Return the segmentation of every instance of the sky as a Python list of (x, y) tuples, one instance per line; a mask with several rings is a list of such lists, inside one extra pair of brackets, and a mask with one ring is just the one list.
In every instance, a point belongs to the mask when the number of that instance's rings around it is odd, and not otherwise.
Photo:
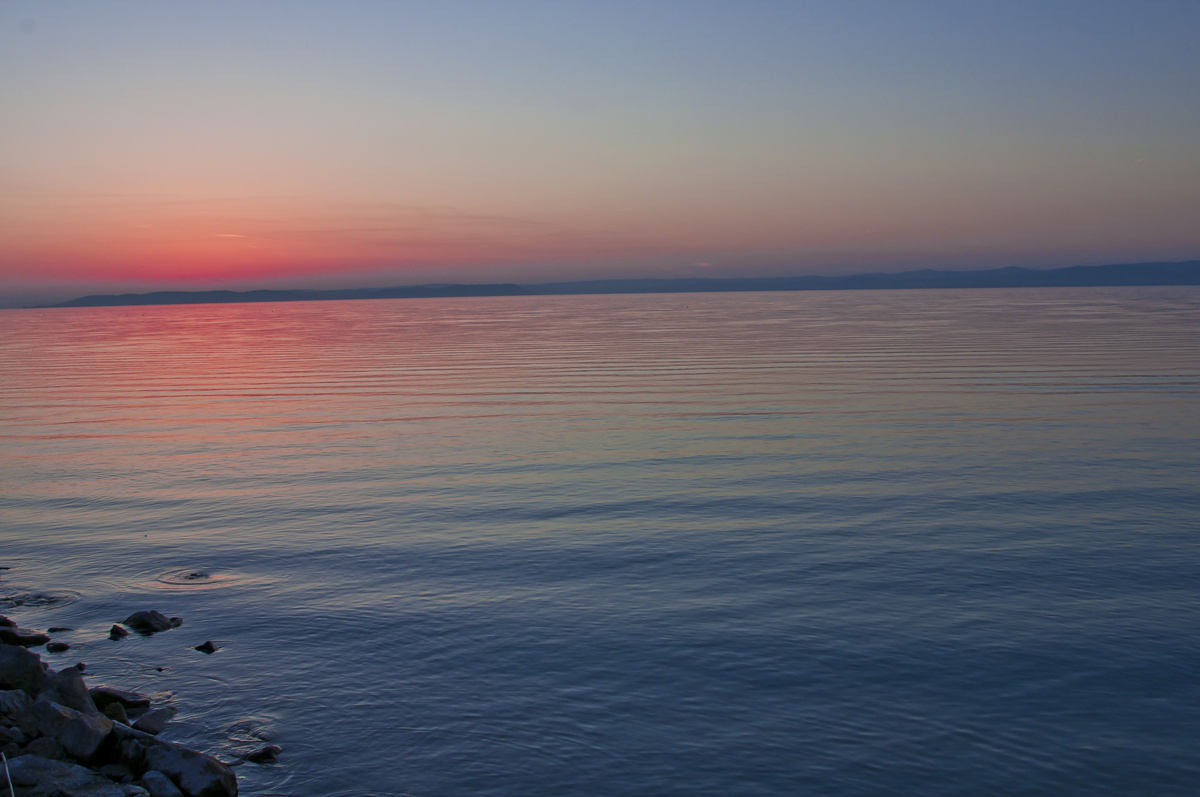
[(1039, 267), (1200, 258), (1200, 2), (1074, 2), (658, 1), (213, 2), (4, 0), (0, 5), (0, 304), (116, 291), (274, 287), (363, 287), (438, 282), (520, 282), (627, 277), (803, 275), (937, 268)]

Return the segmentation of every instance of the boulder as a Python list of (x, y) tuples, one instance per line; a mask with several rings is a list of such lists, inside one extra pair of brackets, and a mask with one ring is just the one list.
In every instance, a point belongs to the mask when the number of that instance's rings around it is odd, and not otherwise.
[(126, 629), (119, 625), (115, 624), (111, 628), (109, 634), (109, 639), (114, 641), (122, 639), (128, 636), (130, 632)]
[(96, 714), (86, 714), (46, 700), (39, 700), (34, 705), (34, 713), (38, 721), (41, 732), (58, 740), (66, 753), (74, 758), (87, 761), (95, 756), (113, 729), (113, 723), (109, 718)]
[(194, 650), (207, 654), (215, 653), (219, 648), (216, 644), (211, 641), (207, 641), (199, 645), (194, 647)]
[(0, 627), (9, 627), (13, 628), (17, 627), (17, 623), (6, 616), (0, 615)]
[(50, 641), (50, 637), (46, 634), (40, 632), (9, 626), (0, 626), (0, 643), (25, 647), (31, 647), (43, 645)]
[(114, 702), (105, 706), (103, 710), (104, 715), (115, 721), (128, 725), (131, 723), (124, 707), (121, 703)]
[(8, 761), (8, 774), (14, 785), (24, 787), (40, 787), (40, 790), (49, 794), (53, 786), (65, 791), (88, 784), (98, 777), (85, 767), (30, 754), (26, 754)]
[(31, 790), (25, 793), (39, 797), (46, 795), (57, 797), (138, 797), (149, 795), (144, 788), (130, 784), (116, 784), (104, 777), (81, 766), (26, 754), (8, 761), (8, 769), (13, 785)]
[(149, 634), (164, 631), (175, 627), (170, 619), (156, 610), (137, 611), (122, 621), (123, 625), (127, 626), (143, 634)]
[(27, 737), (20, 727), (10, 727), (0, 726), (0, 746), (4, 746), (10, 743), (15, 743), (19, 745), (24, 745), (27, 741)]
[(60, 642), (50, 642), (46, 644), (46, 652), (57, 653), (65, 652), (70, 649), (70, 645), (68, 643)]
[(33, 712), (33, 703), (22, 690), (10, 690), (8, 691), (0, 691), (0, 712), (18, 727), (27, 737), (32, 738), (40, 734), (39, 724)]
[(47, 672), (38, 655), (19, 646), (7, 645), (0, 645), (0, 687), (11, 689), (20, 689), (32, 696), (40, 692), (47, 678)]
[(178, 787), (185, 797), (237, 797), (236, 777), (231, 769), (213, 757), (159, 739), (151, 735), (134, 729), (116, 725), (113, 732), (120, 758), (135, 771), (155, 770), (163, 773)]
[(141, 783), (151, 797), (183, 797), (182, 793), (166, 775), (156, 770), (149, 770), (142, 776)]
[(145, 694), (104, 686), (90, 688), (89, 692), (92, 699), (97, 707), (102, 710), (111, 703), (118, 703), (127, 709), (148, 709), (151, 704), (151, 698)]
[(43, 736), (28, 743), (25, 747), (24, 752), (28, 754), (42, 757), (48, 759), (58, 760), (63, 758), (64, 752), (62, 745), (52, 737)]
[(55, 673), (49, 673), (40, 697), (78, 711), (89, 714), (97, 714), (98, 710), (84, 681), (81, 671), (72, 666)]
[(132, 727), (136, 729), (156, 736), (164, 730), (168, 722), (177, 714), (177, 710), (173, 707), (168, 706), (150, 711), (139, 718)]

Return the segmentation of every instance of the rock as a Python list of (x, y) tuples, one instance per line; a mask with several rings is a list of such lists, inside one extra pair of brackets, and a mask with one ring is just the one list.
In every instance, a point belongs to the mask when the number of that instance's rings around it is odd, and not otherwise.
[(19, 745), (24, 745), (27, 741), (26, 734), (18, 727), (0, 727), (0, 747), (11, 743), (15, 743)]
[(0, 685), (12, 689), (21, 689), (31, 696), (40, 692), (47, 678), (46, 669), (38, 655), (19, 646), (7, 645), (0, 645)]
[(151, 698), (145, 694), (104, 686), (90, 688), (89, 693), (96, 706), (101, 709), (112, 703), (118, 703), (127, 709), (148, 709), (151, 704)]
[(171, 620), (159, 612), (154, 610), (148, 611), (137, 611), (121, 622), (127, 626), (143, 634), (149, 634), (168, 630), (173, 627)]
[(105, 706), (103, 710), (104, 715), (117, 722), (129, 725), (130, 721), (123, 705), (117, 702), (113, 702)]
[(10, 776), (14, 785), (33, 789), (24, 793), (38, 796), (47, 795), (54, 797), (131, 797), (149, 794), (139, 786), (113, 783), (108, 779), (81, 766), (60, 761), (54, 761), (34, 755), (23, 755), (9, 761), (8, 766)]
[(172, 628), (177, 628), (183, 626), (183, 618), (179, 617), (169, 617), (168, 620)]
[(211, 641), (207, 641), (193, 648), (196, 650), (208, 654), (214, 653), (221, 648)]
[(86, 714), (49, 701), (39, 700), (34, 705), (34, 713), (37, 718), (41, 732), (58, 740), (66, 753), (74, 758), (86, 761), (94, 757), (114, 728), (113, 723), (109, 718), (96, 714)]
[(19, 690), (8, 690), (0, 691), (0, 714), (11, 717), (29, 711), (32, 707), (32, 702), (24, 691)]
[(128, 636), (130, 632), (119, 625), (114, 624), (111, 628), (109, 634), (109, 639), (114, 641), (122, 639)]
[(136, 729), (156, 736), (164, 730), (168, 722), (178, 713), (174, 707), (169, 706), (151, 711), (145, 714), (136, 721), (132, 727)]
[(87, 667), (86, 663), (82, 662), (77, 662), (73, 667), (81, 672), (85, 672)]
[[(54, 786), (64, 790), (85, 786), (98, 777), (85, 767), (65, 762), (52, 760), (32, 754), (27, 754), (8, 761), (8, 774), (14, 785), (25, 787)], [(43, 791), (50, 792), (48, 787)]]
[(64, 652), (70, 649), (70, 645), (68, 643), (60, 642), (51, 642), (46, 645), (47, 652), (56, 653)]
[(49, 673), (46, 682), (39, 699), (48, 700), (78, 711), (89, 714), (97, 714), (98, 710), (83, 679), (82, 673), (74, 667), (68, 667), (56, 673)]
[(10, 645), (15, 645), (25, 647), (31, 647), (43, 645), (50, 641), (50, 637), (43, 633), (10, 626), (0, 626), (0, 642)]
[(237, 797), (236, 777), (231, 769), (212, 757), (157, 738), (137, 730), (116, 725), (113, 732), (121, 760), (135, 771), (156, 770), (166, 775), (186, 797)]
[(60, 743), (52, 737), (44, 736), (31, 741), (24, 748), (25, 753), (38, 756), (49, 759), (57, 760), (63, 757), (64, 750)]
[(14, 628), (18, 625), (16, 622), (5, 616), (0, 615), (0, 627), (10, 627)]
[(40, 734), (39, 724), (33, 711), (33, 703), (22, 690), (10, 690), (8, 691), (0, 691), (0, 712), (16, 725), (27, 737), (32, 738)]
[(110, 780), (118, 782), (132, 782), (136, 780), (128, 766), (122, 763), (110, 763), (93, 769)]
[(270, 744), (245, 756), (245, 760), (258, 764), (274, 763), (282, 752), (282, 748), (278, 745)]
[(152, 797), (183, 797), (182, 793), (166, 775), (156, 770), (149, 770), (143, 776), (141, 780), (142, 785)]
[(47, 629), (47, 633), (53, 634), (67, 632), (75, 630), (75, 629), (68, 627), (59, 627), (51, 627)]

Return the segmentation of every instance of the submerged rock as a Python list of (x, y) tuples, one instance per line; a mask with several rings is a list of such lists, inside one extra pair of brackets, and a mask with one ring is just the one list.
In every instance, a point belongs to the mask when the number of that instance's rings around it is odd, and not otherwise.
[(51, 627), (47, 629), (47, 633), (52, 633), (50, 634), (58, 633), (67, 632), (75, 630), (75, 629), (68, 627)]
[(147, 611), (137, 611), (122, 621), (123, 624), (143, 634), (150, 634), (168, 630), (176, 626), (171, 619), (178, 619), (181, 625), (183, 620), (176, 618), (169, 618), (154, 609)]
[(206, 654), (211, 654), (220, 649), (216, 644), (211, 641), (207, 641), (195, 647), (193, 649)]
[(245, 760), (257, 764), (274, 763), (282, 752), (282, 747), (272, 744), (261, 748), (245, 756)]
[(70, 645), (68, 643), (60, 642), (51, 642), (46, 645), (47, 652), (56, 653), (64, 652), (70, 649)]
[(128, 636), (130, 632), (126, 629), (119, 625), (115, 624), (111, 627), (108, 639), (116, 641), (122, 639)]

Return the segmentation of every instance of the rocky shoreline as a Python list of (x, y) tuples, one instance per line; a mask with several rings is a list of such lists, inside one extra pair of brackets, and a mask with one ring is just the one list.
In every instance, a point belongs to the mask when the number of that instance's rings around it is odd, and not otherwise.
[[(272, 763), (282, 749), (269, 744), (229, 763), (158, 737), (177, 712), (173, 706), (155, 706), (149, 696), (109, 686), (88, 687), (84, 679), (85, 663), (54, 671), (32, 648), (43, 646), (51, 653), (69, 650), (68, 644), (52, 642), (51, 633), (72, 629), (50, 628), (45, 632), (23, 629), (7, 617), (0, 616), (0, 751), (5, 769), (0, 775), (0, 797), (132, 797), (236, 797), (238, 789), (234, 767), (246, 762)], [(132, 633), (151, 634), (179, 627), (183, 621), (152, 610), (136, 612), (111, 628), (109, 639), (120, 639)], [(211, 641), (194, 648), (208, 654), (218, 649)]]

